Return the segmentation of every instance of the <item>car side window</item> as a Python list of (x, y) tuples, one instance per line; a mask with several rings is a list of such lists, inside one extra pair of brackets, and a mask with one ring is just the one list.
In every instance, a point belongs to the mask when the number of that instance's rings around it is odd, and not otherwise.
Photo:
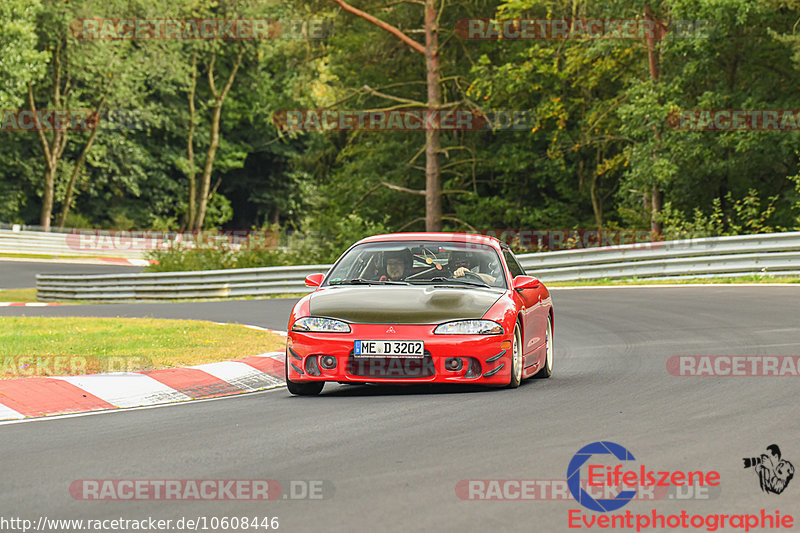
[(514, 255), (510, 250), (503, 250), (504, 257), (508, 266), (510, 272), (512, 276), (512, 278), (521, 275), (525, 275), (525, 271), (521, 266)]

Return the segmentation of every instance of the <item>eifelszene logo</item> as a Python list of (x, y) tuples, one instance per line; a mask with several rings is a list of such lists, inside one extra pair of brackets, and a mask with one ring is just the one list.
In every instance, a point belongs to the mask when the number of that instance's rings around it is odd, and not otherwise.
[[(611, 456), (621, 463), (637, 461), (632, 453), (621, 445), (608, 441), (598, 441), (584, 446), (575, 454), (568, 465), (567, 476), (567, 484), (573, 498), (582, 506), (591, 510), (603, 513), (618, 510), (637, 496), (637, 487), (716, 487), (720, 485), (720, 474), (716, 471), (688, 471), (674, 470), (656, 471), (648, 468), (643, 463), (628, 470), (624, 470), (624, 464), (607, 465), (609, 458), (600, 456)], [(587, 476), (585, 487), (590, 488), (614, 489), (615, 497), (596, 499), (585, 489), (581, 477), (581, 468), (585, 467)], [(604, 491), (605, 496), (611, 496)], [(624, 489), (617, 491), (617, 487)]]
[[(611, 454), (621, 461), (635, 461), (634, 456), (626, 449), (620, 445), (609, 441), (598, 441), (585, 446), (574, 455), (568, 466), (567, 481), (570, 492), (577, 502), (591, 510), (602, 512), (612, 511), (620, 508), (627, 504), (636, 494), (636, 490), (620, 491), (614, 499), (595, 499), (581, 487), (581, 467), (594, 455)], [(591, 471), (589, 485), (594, 485), (591, 480), (592, 476)]]
[(744, 469), (753, 468), (759, 478), (760, 487), (763, 492), (775, 494), (781, 494), (786, 488), (793, 477), (794, 473), (794, 466), (788, 460), (782, 459), (780, 449), (777, 444), (772, 444), (766, 448), (767, 452), (759, 457), (743, 458), (744, 465)]

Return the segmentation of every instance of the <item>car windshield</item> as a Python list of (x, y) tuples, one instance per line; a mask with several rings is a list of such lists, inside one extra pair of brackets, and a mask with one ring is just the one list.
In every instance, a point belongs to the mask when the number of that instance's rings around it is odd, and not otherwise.
[(361, 244), (350, 249), (337, 263), (326, 278), (325, 285), (407, 285), (411, 284), (444, 285), (463, 287), (489, 287), (506, 289), (507, 285), (500, 257), (492, 247), (482, 244), (441, 241), (393, 241)]

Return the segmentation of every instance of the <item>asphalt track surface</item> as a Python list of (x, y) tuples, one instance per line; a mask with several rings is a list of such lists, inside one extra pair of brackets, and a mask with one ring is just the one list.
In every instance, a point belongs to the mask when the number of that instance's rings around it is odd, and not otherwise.
[[(291, 397), (284, 388), (219, 400), (0, 426), (3, 458), (0, 506), (3, 516), (94, 519), (262, 516), (280, 517), (280, 531), (568, 531), (568, 511), (582, 509), (575, 501), (463, 501), (456, 496), (456, 483), (470, 479), (564, 479), (570, 458), (585, 444), (607, 439), (625, 446), (647, 470), (719, 471), (722, 491), (710, 500), (633, 501), (618, 511), (703, 514), (771, 511), (794, 515), (796, 531), (800, 515), (800, 480), (795, 479), (781, 496), (761, 493), (755, 473), (742, 467), (742, 458), (761, 455), (768, 444), (779, 443), (785, 458), (800, 466), (799, 377), (671, 377), (664, 366), (671, 355), (800, 355), (800, 287), (711, 287), (699, 288), (554, 290), (556, 349), (554, 376), (548, 380), (528, 380), (517, 390), (500, 390), (327, 385), (321, 397)], [(269, 502), (91, 502), (74, 500), (67, 489), (75, 479), (231, 479), (324, 480), (330, 488), (321, 500), (280, 500)], [(282, 327), (290, 301), (267, 300), (198, 304), (112, 306), (122, 315), (187, 316)], [(26, 309), (28, 315), (109, 313), (110, 305)]]
[(77, 274), (81, 273), (92, 274), (133, 273), (142, 272), (142, 267), (121, 265), (104, 265), (86, 264), (30, 261), (4, 260), (0, 258), (0, 289), (30, 288), (36, 286), (36, 274)]

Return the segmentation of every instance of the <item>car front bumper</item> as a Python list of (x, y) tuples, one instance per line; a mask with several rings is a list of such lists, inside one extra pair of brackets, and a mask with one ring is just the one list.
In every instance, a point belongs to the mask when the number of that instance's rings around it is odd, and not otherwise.
[[(499, 335), (433, 335), (434, 325), (390, 325), (373, 325), (351, 324), (351, 332), (346, 334), (289, 331), (287, 338), (287, 366), (288, 378), (294, 382), (326, 381), (384, 383), (470, 383), (493, 386), (504, 386), (510, 382), (512, 332)], [(425, 345), (425, 358), (392, 357), (356, 357), (353, 352), (355, 340), (422, 340)], [(324, 363), (336, 360), (332, 368), (326, 368)]]

